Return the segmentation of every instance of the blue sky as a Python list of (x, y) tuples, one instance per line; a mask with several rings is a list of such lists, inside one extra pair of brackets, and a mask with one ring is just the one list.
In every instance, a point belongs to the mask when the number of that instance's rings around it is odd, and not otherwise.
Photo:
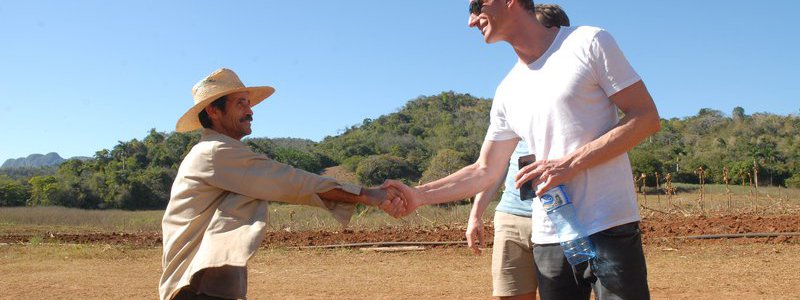
[[(0, 2), (0, 131), (4, 141), (0, 146), (0, 162), (34, 153), (57, 152), (64, 157), (93, 155), (96, 150), (113, 147), (118, 141), (144, 137), (151, 128), (168, 132), (174, 130), (175, 122), (192, 104), (190, 90), (194, 83), (221, 66), (235, 69), (246, 85), (271, 85), (278, 91), (254, 110), (253, 137), (295, 137), (319, 140), (367, 119), (394, 112), (412, 98), (451, 90), (488, 98), (517, 58), (506, 43), (485, 45), (478, 31), (467, 27), (467, 0), (347, 1), (25, 1)], [(648, 86), (663, 118), (694, 116), (700, 108), (709, 107), (728, 113), (736, 106), (743, 106), (747, 113), (799, 114), (800, 88), (797, 57), (800, 1), (574, 1), (555, 1), (564, 7), (575, 25), (591, 25), (609, 29)]]

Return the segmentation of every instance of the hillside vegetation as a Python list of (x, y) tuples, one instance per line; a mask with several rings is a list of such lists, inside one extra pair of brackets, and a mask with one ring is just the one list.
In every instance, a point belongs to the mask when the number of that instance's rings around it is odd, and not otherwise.
[[(491, 101), (467, 95), (447, 91), (438, 95), (417, 97), (395, 112), (355, 124), (337, 136), (330, 136), (319, 142), (293, 138), (270, 139), (264, 138), (249, 138), (244, 140), (252, 149), (276, 160), (319, 174), (326, 168), (338, 165), (354, 173), (363, 185), (378, 185), (388, 178), (401, 179), (409, 183), (427, 182), (444, 176), (476, 160), (487, 127)], [(694, 116), (661, 120), (662, 130), (629, 152), (635, 174), (670, 173), (674, 182), (697, 183), (697, 168), (704, 168), (706, 184), (724, 182), (723, 169), (727, 167), (729, 182), (736, 183), (752, 180), (755, 174), (761, 185), (800, 187), (800, 117), (793, 115), (784, 116), (764, 113), (746, 114), (743, 108), (737, 107), (730, 115), (711, 109), (702, 109)], [(89, 160), (69, 159), (54, 171), (50, 169), (0, 170), (0, 206), (40, 206), (55, 205), (84, 208), (159, 209), (166, 207), (172, 182), (182, 159), (200, 137), (198, 133), (163, 133), (152, 130), (141, 140), (121, 141), (111, 149), (101, 149)]]

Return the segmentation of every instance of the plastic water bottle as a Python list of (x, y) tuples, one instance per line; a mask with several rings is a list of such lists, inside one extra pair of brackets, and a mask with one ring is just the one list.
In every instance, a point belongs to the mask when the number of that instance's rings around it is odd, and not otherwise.
[(573, 205), (566, 193), (563, 185), (560, 185), (547, 191), (544, 195), (540, 196), (544, 208), (548, 216), (556, 228), (560, 243), (564, 251), (564, 253), (569, 263), (574, 266), (580, 263), (588, 261), (596, 256), (595, 249), (584, 229), (578, 221)]

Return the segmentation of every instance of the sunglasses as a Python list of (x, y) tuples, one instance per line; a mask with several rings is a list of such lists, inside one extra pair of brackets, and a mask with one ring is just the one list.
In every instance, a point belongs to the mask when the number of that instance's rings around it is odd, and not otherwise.
[(483, 4), (482, 2), (484, 2), (481, 0), (473, 0), (475, 1), (470, 1), (469, 6), (469, 10), (470, 14), (478, 16), (481, 12)]

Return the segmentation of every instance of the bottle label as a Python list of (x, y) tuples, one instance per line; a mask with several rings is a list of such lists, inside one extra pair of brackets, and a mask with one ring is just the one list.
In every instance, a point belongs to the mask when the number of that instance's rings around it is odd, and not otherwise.
[(545, 211), (551, 211), (566, 204), (571, 203), (562, 184), (556, 187), (549, 190), (543, 195), (540, 198), (542, 202)]

